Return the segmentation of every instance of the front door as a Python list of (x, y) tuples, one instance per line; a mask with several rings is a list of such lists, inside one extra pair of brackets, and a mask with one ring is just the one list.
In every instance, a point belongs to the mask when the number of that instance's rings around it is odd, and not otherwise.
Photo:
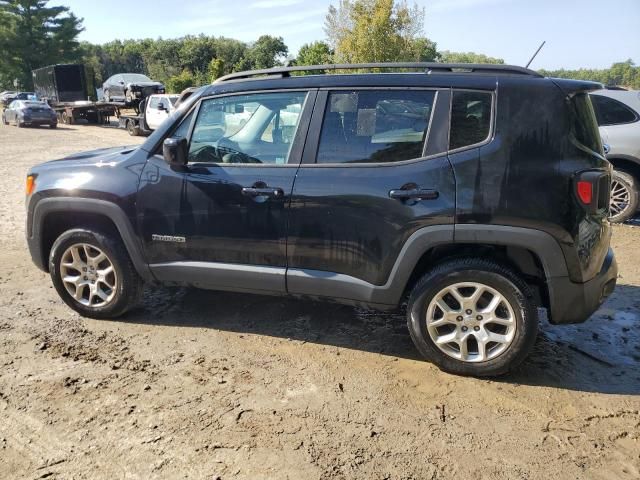
[(447, 156), (449, 90), (422, 89), (355, 89), (319, 92), (303, 162), (298, 172), (292, 197), (288, 250), (287, 284), (290, 293), (339, 297), (374, 304), (385, 304), (391, 300), (377, 293), (390, 277), (404, 245), (415, 232), (424, 227), (452, 229), (455, 210), (455, 181)]
[(138, 219), (147, 259), (155, 276), (160, 280), (187, 283), (210, 288), (254, 291), (285, 292), (287, 214), (295, 176), (300, 160), (315, 92), (290, 91), (242, 94), (202, 99), (171, 136), (189, 138), (189, 163), (185, 168), (170, 167), (160, 155), (152, 156), (144, 166), (138, 197)]

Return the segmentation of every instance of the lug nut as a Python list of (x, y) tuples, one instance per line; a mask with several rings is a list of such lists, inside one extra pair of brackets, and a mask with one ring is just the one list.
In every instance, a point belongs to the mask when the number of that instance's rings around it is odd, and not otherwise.
[(463, 321), (463, 317), (461, 316), (459, 316), (455, 319), (457, 319), (457, 321)]
[(474, 329), (474, 331), (478, 332), (480, 329), (480, 327), (479, 326), (475, 326)]
[(466, 313), (467, 315), (471, 315), (472, 314), (472, 310), (468, 309), (467, 308)]
[(483, 320), (483, 317), (480, 315), (479, 315), (475, 318), (479, 321)]
[(464, 332), (466, 332), (468, 329), (468, 327), (464, 326), (460, 329)]

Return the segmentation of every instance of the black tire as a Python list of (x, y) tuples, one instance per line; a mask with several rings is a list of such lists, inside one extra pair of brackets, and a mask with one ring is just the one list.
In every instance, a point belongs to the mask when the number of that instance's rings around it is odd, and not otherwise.
[[(496, 376), (504, 374), (518, 365), (525, 359), (535, 342), (538, 329), (537, 307), (527, 285), (512, 271), (493, 261), (473, 258), (463, 258), (446, 262), (437, 266), (422, 277), (411, 291), (407, 312), (408, 326), (412, 340), (421, 354), (444, 371), (455, 374), (474, 376)], [(430, 303), (442, 290), (452, 285), (466, 282), (471, 282), (487, 286), (496, 291), (505, 299), (512, 308), (515, 330), (508, 346), (495, 356), (484, 361), (471, 362), (457, 359), (440, 349), (430, 336), (427, 326), (427, 312)], [(464, 324), (483, 318), (474, 311), (473, 315), (456, 317), (460, 324), (449, 324), (453, 330), (464, 329)], [(473, 337), (472, 343), (478, 337), (470, 331), (467, 338)], [(469, 343), (464, 341), (468, 348)]]
[(612, 222), (619, 223), (626, 221), (636, 215), (639, 205), (639, 189), (640, 185), (637, 179), (632, 175), (626, 172), (614, 169), (612, 177), (612, 186), (610, 208), (610, 219)]
[(130, 136), (139, 136), (140, 134), (140, 130), (139, 126), (132, 120), (130, 119), (128, 120), (127, 121), (126, 128)]
[(50, 124), (50, 128), (52, 129), (56, 129), (57, 127), (57, 123), (53, 123), (55, 124)]
[[(119, 238), (112, 238), (105, 234), (95, 231), (80, 229), (73, 229), (65, 232), (57, 238), (52, 247), (49, 258), (49, 266), (50, 274), (53, 284), (63, 301), (74, 310), (84, 316), (99, 319), (106, 319), (119, 317), (138, 303), (142, 293), (143, 284), (134, 267), (125, 248)], [(108, 303), (102, 306), (85, 305), (76, 300), (66, 288), (61, 276), (61, 265), (63, 257), (69, 248), (79, 244), (86, 244), (103, 252), (113, 267), (115, 274), (116, 282), (112, 291), (114, 295)], [(91, 303), (91, 296), (88, 301)], [(79, 271), (79, 276), (83, 273)]]

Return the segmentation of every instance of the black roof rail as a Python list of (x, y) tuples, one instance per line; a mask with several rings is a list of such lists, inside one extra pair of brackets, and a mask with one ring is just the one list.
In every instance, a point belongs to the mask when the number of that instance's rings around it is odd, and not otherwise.
[(219, 83), (232, 80), (247, 79), (254, 77), (276, 76), (281, 78), (288, 77), (295, 72), (322, 72), (340, 70), (383, 69), (409, 69), (424, 70), (426, 74), (437, 73), (465, 73), (510, 74), (528, 75), (535, 77), (543, 77), (539, 73), (523, 67), (517, 66), (498, 64), (445, 63), (425, 62), (400, 62), (396, 63), (375, 63), (308, 65), (299, 66), (277, 67), (267, 69), (255, 70), (232, 73), (219, 78), (214, 83)]

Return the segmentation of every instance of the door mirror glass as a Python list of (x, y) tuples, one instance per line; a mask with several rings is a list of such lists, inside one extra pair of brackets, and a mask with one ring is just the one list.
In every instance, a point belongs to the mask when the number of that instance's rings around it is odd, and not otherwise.
[(182, 137), (169, 137), (164, 140), (163, 145), (163, 156), (165, 161), (172, 166), (183, 166), (187, 164), (188, 144), (187, 139)]

